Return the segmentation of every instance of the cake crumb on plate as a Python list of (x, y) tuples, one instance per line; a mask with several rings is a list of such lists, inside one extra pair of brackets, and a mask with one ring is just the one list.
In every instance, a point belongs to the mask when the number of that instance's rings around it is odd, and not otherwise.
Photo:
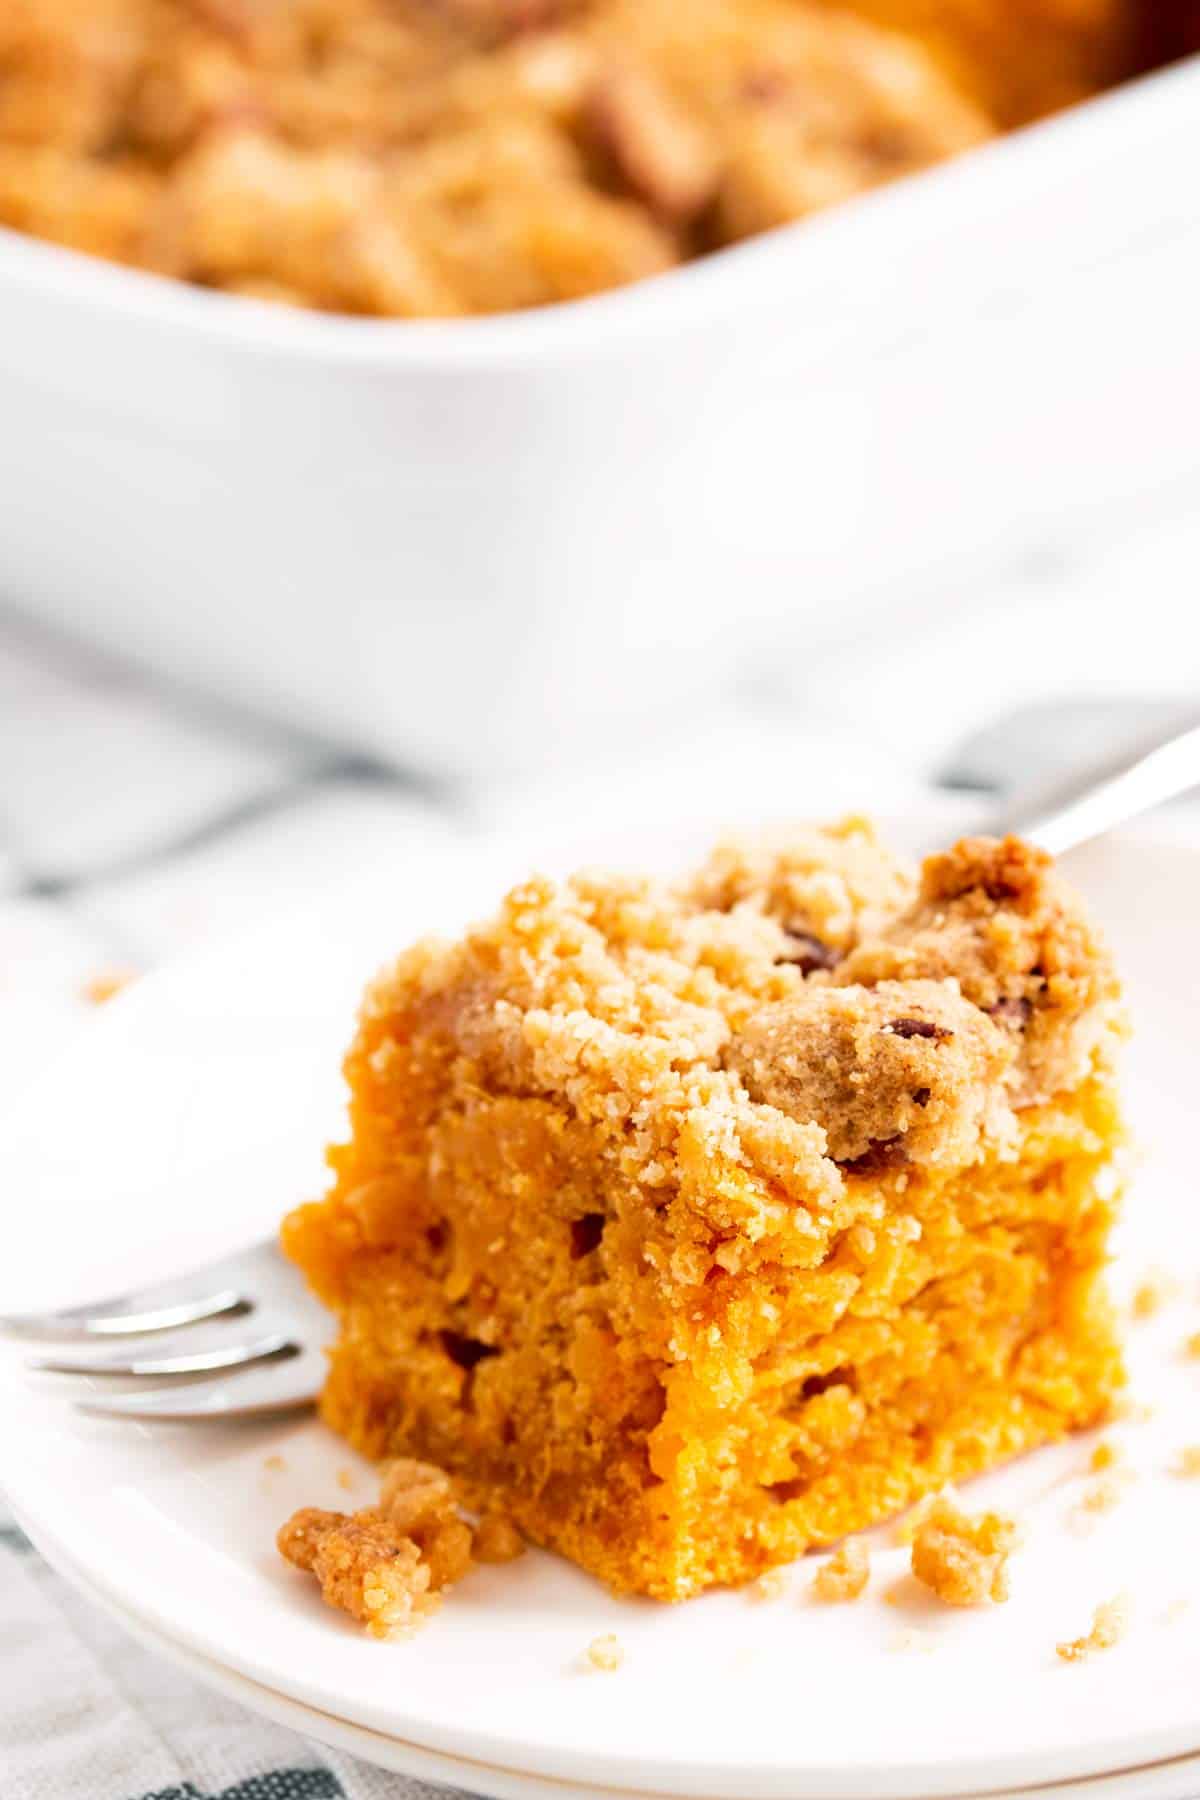
[(870, 1563), (867, 1547), (859, 1540), (853, 1538), (836, 1550), (817, 1571), (812, 1584), (812, 1590), (815, 1598), (824, 1603), (838, 1603), (856, 1600), (865, 1590), (869, 1581)]
[(1185, 1478), (1200, 1477), (1200, 1445), (1195, 1444), (1185, 1446), (1178, 1451), (1170, 1466), (1170, 1472), (1174, 1475)]
[(1130, 1609), (1128, 1599), (1122, 1595), (1096, 1606), (1090, 1631), (1082, 1637), (1058, 1643), (1056, 1649), (1059, 1658), (1067, 1662), (1080, 1662), (1093, 1654), (1114, 1648), (1128, 1632)]
[(436, 1466), (404, 1457), (385, 1467), (378, 1505), (349, 1514), (309, 1507), (298, 1510), (281, 1528), (275, 1542), (284, 1559), (316, 1576), (326, 1602), (364, 1624), (370, 1636), (382, 1639), (408, 1635), (440, 1604), (440, 1592), (462, 1576), (471, 1565), (472, 1531), (460, 1516), (450, 1478)]
[(1009, 1596), (1007, 1560), (1018, 1539), (1015, 1521), (994, 1512), (971, 1516), (944, 1494), (930, 1508), (916, 1530), (912, 1546), (912, 1574), (946, 1604), (963, 1608), (1006, 1601)]
[(83, 985), (82, 996), (87, 1003), (94, 1006), (102, 1006), (138, 979), (136, 973), (131, 970), (114, 969), (106, 971), (100, 971), (87, 978)]
[(1145, 1321), (1158, 1315), (1164, 1307), (1178, 1298), (1180, 1293), (1180, 1283), (1170, 1273), (1162, 1270), (1152, 1270), (1147, 1273), (1135, 1288), (1131, 1302), (1131, 1312), (1134, 1320)]
[(751, 1597), (757, 1600), (766, 1602), (780, 1600), (788, 1589), (788, 1576), (783, 1568), (773, 1568), (766, 1571), (752, 1583), (749, 1590)]
[(614, 1672), (621, 1667), (625, 1659), (625, 1652), (617, 1637), (611, 1633), (604, 1633), (594, 1638), (587, 1647), (586, 1658), (591, 1667), (604, 1672)]

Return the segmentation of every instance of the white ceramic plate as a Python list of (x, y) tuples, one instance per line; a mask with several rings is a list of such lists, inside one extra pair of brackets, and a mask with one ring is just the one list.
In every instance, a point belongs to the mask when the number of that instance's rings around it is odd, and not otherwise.
[[(312, 1739), (387, 1770), (501, 1800), (660, 1800), (656, 1796), (520, 1774), (477, 1763), (456, 1760), (340, 1720), (276, 1693), (184, 1647), (153, 1629), (89, 1583), (66, 1554), (39, 1530), (40, 1547), (57, 1569), (142, 1642), (172, 1660), (200, 1681), (253, 1711)], [(1200, 1787), (1200, 1757), (1182, 1757), (1106, 1776), (1021, 1791), (1021, 1800), (1193, 1800)], [(1017, 1794), (990, 1795), (988, 1800), (1018, 1800)]]
[[(1194, 1292), (1136, 1335), (1135, 1376), (1159, 1408), (1152, 1422), (1117, 1431), (1140, 1475), (1127, 1500), (1085, 1536), (1071, 1528), (1087, 1446), (1048, 1451), (978, 1485), (979, 1500), (1019, 1506), (1030, 1528), (1007, 1607), (980, 1614), (937, 1613), (902, 1583), (903, 1551), (880, 1547), (871, 1596), (851, 1608), (806, 1605), (807, 1569), (794, 1571), (790, 1596), (772, 1604), (720, 1593), (674, 1610), (612, 1599), (576, 1570), (543, 1554), (473, 1575), (414, 1642), (381, 1649), (346, 1627), (272, 1551), (274, 1528), (296, 1504), (346, 1504), (336, 1473), (354, 1460), (315, 1423), (237, 1430), (114, 1425), (79, 1416), (61, 1387), (31, 1381), (10, 1346), (0, 1367), (0, 1477), (34, 1529), (59, 1545), (82, 1576), (170, 1640), (285, 1697), (419, 1748), (514, 1771), (646, 1792), (753, 1797), (931, 1796), (1055, 1781), (1169, 1758), (1200, 1748), (1200, 1576), (1193, 1550), (1200, 1489), (1165, 1474), (1174, 1451), (1199, 1435), (1196, 1370), (1178, 1352), (1200, 1309)], [(360, 979), (380, 957), (425, 925), (455, 924), (493, 899), (496, 863), (469, 855), (422, 869), (403, 894), (342, 896), (313, 915), (148, 983), (112, 1005), (28, 1099), (0, 1144), (0, 1185), (14, 1217), (0, 1279), (0, 1309), (68, 1303), (181, 1269), (264, 1233), (293, 1200), (320, 1187), (322, 1143), (339, 1123), (338, 1060)], [(1130, 1207), (1123, 1277), (1167, 1261), (1195, 1288), (1200, 1239), (1193, 1223), (1194, 964), (1200, 899), (1200, 854), (1151, 840), (1095, 847), (1075, 867), (1117, 944), (1140, 1025), (1129, 1095), (1147, 1149)], [(1134, 1597), (1134, 1629), (1118, 1650), (1077, 1667), (1057, 1662), (1054, 1641), (1086, 1630), (1094, 1605), (1124, 1588)], [(614, 1629), (628, 1657), (615, 1676), (584, 1671), (579, 1656), (593, 1635)]]

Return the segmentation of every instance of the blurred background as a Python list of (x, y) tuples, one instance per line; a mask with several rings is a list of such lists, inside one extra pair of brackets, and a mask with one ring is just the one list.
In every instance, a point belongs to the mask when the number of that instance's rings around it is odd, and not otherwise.
[(707, 0), (440, 0), (0, 0), (0, 1067), (7, 1088), (41, 1067), (79, 1016), (126, 980), (347, 879), (404, 879), (447, 836), (564, 830), (588, 820), (903, 809), (932, 786), (999, 789), (1189, 711), (1200, 684), (1199, 224), (1194, 191), (1200, 22), (1185, 0)]

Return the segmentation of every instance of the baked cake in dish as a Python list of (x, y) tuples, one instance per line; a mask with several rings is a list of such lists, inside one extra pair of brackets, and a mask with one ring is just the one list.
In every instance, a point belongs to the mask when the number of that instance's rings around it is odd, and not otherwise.
[(351, 314), (447, 318), (561, 302), (636, 280), (910, 174), (1132, 74), (1144, 61), (1140, 22), (1161, 0), (792, 0), (5, 0), (0, 6), (0, 225), (231, 294)]
[(332, 1151), (333, 1189), (286, 1220), (283, 1243), (340, 1322), (322, 1407), (326, 1421), (369, 1457), (419, 1456), (452, 1472), (469, 1506), (504, 1512), (531, 1540), (562, 1552), (614, 1588), (671, 1600), (736, 1582), (897, 1512), (922, 1496), (1101, 1418), (1124, 1375), (1104, 1274), (1122, 1136), (1112, 1068), (1124, 1025), (1114, 968), (1081, 903), (1044, 855), (1019, 841), (965, 840), (912, 874), (860, 819), (719, 850), (677, 883), (594, 874), (528, 881), (458, 942), (419, 942), (368, 989), (348, 1063), (350, 1140)]

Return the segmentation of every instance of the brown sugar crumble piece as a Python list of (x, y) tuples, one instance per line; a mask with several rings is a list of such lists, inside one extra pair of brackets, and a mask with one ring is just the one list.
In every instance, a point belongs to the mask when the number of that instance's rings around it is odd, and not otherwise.
[(912, 1543), (912, 1574), (944, 1603), (958, 1607), (971, 1607), (1007, 1601), (1009, 1594), (1007, 1562), (1017, 1540), (1016, 1522), (994, 1513), (971, 1516), (961, 1510), (953, 1500), (943, 1495), (933, 1504), (918, 1527)]
[(324, 1600), (366, 1626), (369, 1635), (380, 1639), (406, 1635), (434, 1609), (439, 1598), (431, 1589), (431, 1569), (422, 1559), (417, 1544), (376, 1509), (366, 1509), (351, 1516), (312, 1508), (300, 1509), (281, 1529), (276, 1542), (283, 1557), (297, 1567), (312, 1572), (319, 1582)]
[(783, 1598), (789, 1588), (788, 1576), (783, 1568), (775, 1568), (766, 1571), (750, 1585), (749, 1592), (752, 1599), (763, 1602), (773, 1602)]
[(1123, 1462), (1123, 1456), (1119, 1447), (1106, 1440), (1095, 1446), (1089, 1459), (1089, 1468), (1094, 1473), (1101, 1473), (1119, 1467)]
[(862, 1595), (868, 1584), (870, 1572), (870, 1561), (866, 1546), (858, 1539), (851, 1539), (832, 1554), (817, 1571), (812, 1584), (814, 1598), (824, 1603), (841, 1603), (855, 1600)]
[(440, 1469), (409, 1459), (399, 1459), (385, 1471), (379, 1505), (348, 1514), (313, 1508), (300, 1509), (280, 1530), (276, 1544), (284, 1559), (317, 1577), (325, 1601), (365, 1625), (369, 1634), (379, 1639), (408, 1635), (440, 1604), (440, 1591), (465, 1574), (471, 1563), (471, 1529), (459, 1516), (449, 1479)]
[(614, 1633), (600, 1634), (592, 1640), (586, 1649), (586, 1659), (591, 1668), (604, 1672), (614, 1672), (621, 1667), (625, 1659), (624, 1649)]
[[(921, 1498), (1104, 1419), (1124, 1380), (1117, 1323), (1107, 1290), (1108, 1239), (1120, 1198), (1113, 1165), (1124, 1140), (1115, 1083), (1124, 1022), (1114, 967), (1081, 902), (1043, 854), (1014, 840), (968, 840), (913, 871), (861, 819), (725, 844), (677, 879), (588, 871), (562, 881), (534, 875), (456, 940), (417, 943), (369, 986), (347, 1061), (350, 1139), (330, 1150), (331, 1191), (287, 1219), (283, 1246), (340, 1321), (321, 1404), (324, 1420), (369, 1459), (416, 1455), (451, 1472), (470, 1513), (500, 1512), (529, 1539), (565, 1555), (618, 1591), (668, 1600), (738, 1584), (893, 1517)], [(790, 960), (800, 933), (830, 948), (828, 967)], [(1019, 1029), (992, 1012), (1003, 999), (1028, 999)]]
[(1127, 1598), (1120, 1596), (1101, 1604), (1095, 1610), (1091, 1628), (1085, 1636), (1057, 1643), (1056, 1652), (1061, 1660), (1071, 1663), (1083, 1661), (1093, 1654), (1114, 1648), (1125, 1636), (1129, 1626), (1130, 1608)]

